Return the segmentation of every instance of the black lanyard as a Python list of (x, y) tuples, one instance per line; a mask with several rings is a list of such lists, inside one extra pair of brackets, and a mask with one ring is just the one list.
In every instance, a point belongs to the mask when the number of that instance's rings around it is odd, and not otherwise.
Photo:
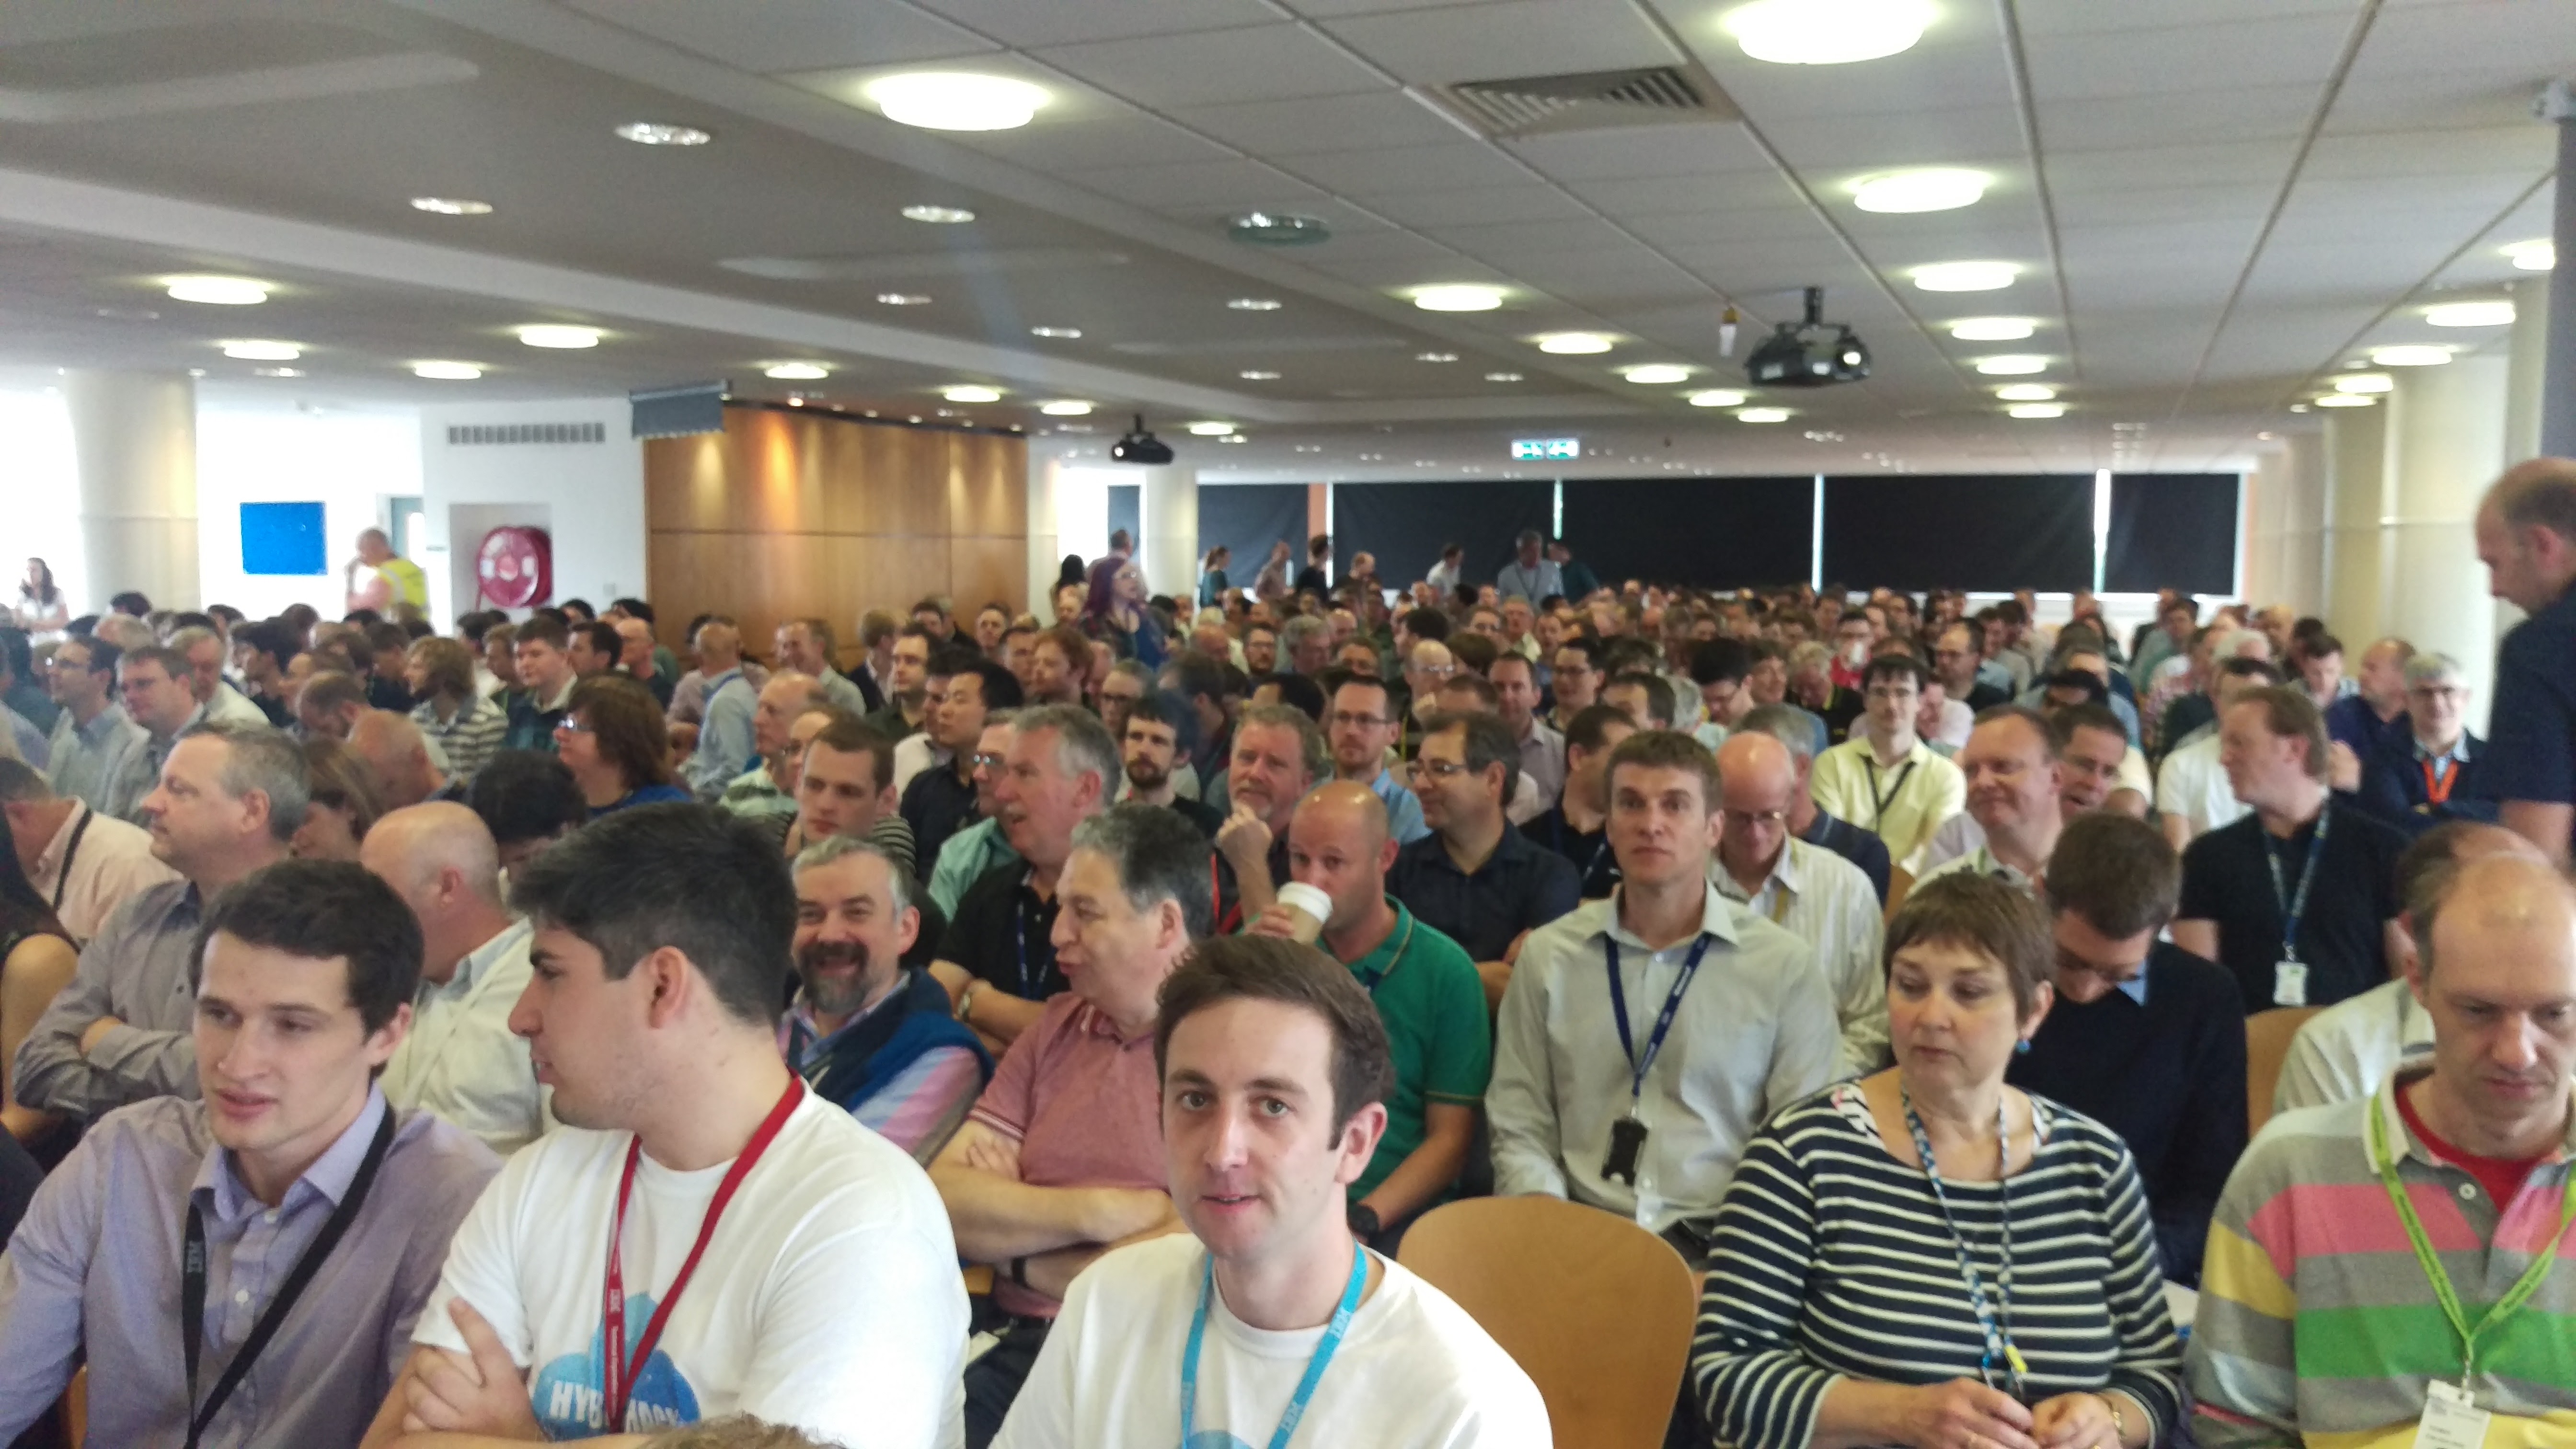
[[(394, 1110), (388, 1102), (372, 1141), (346, 1191), (204, 1401), (189, 1417), (185, 1443), (188, 1449), (196, 1449), (202, 1433), (246, 1375), (333, 1248), (353, 1223), (395, 1136)], [(201, 1212), (192, 1200), (187, 1213), (182, 1269), (181, 1335), (188, 1383), (188, 1402), (195, 1405), (208, 1279), (208, 1254)]]
[(1699, 932), (1650, 1034), (1642, 1059), (1634, 1045), (1621, 975), (1619, 948), (1615, 938), (1604, 937), (1613, 1014), (1624, 1052), (1632, 1068), (1632, 1117), (1642, 1094), (1643, 1083), (1662, 1046), (1686, 992), (1702, 962), (1711, 936), (1705, 931)]
[(1862, 761), (1868, 774), (1869, 790), (1873, 803), (1872, 829), (1884, 827), (1884, 813), (1899, 797), (1916, 763), (1910, 759), (1897, 771), (1887, 792), (1882, 796), (1877, 788), (1878, 770), (1874, 758), (1864, 752)]
[(82, 817), (74, 828), (59, 866), (57, 881), (50, 904), (54, 914), (59, 918), (76, 856), (88, 828), (97, 815), (84, 804)]
[[(1019, 985), (1018, 996), (1028, 1000), (1044, 1000), (1037, 992), (1049, 971), (1053, 969), (1051, 954), (1047, 965), (1038, 969), (1033, 976), (1029, 955), (1027, 929), (1030, 900), (1035, 898), (1032, 870), (1024, 875), (1021, 891), (1026, 893), (1026, 899), (1018, 892), (1014, 893), (1013, 912), (1015, 932), (1017, 977)], [(1046, 903), (1040, 902), (1037, 908), (1043, 910)], [(1051, 935), (1048, 944), (1052, 952)]]

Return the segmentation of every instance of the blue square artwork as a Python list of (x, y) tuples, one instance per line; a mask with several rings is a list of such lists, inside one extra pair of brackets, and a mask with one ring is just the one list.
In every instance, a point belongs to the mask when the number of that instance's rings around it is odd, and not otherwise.
[(242, 564), (245, 574), (317, 576), (327, 574), (324, 503), (318, 502), (244, 503), (240, 509)]

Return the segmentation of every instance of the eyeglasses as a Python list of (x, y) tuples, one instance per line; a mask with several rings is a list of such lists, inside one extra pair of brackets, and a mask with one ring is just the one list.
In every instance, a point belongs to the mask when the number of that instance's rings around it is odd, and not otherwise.
[(1005, 766), (1005, 757), (1002, 753), (978, 752), (970, 756), (973, 769), (979, 770), (999, 770)]
[(1456, 666), (1408, 665), (1408, 672), (1431, 678), (1448, 678), (1456, 673)]
[(1413, 767), (1416, 774), (1443, 780), (1470, 773), (1470, 769), (1465, 763), (1439, 760), (1416, 759)]
[(568, 716), (557, 721), (552, 732), (558, 735), (595, 733), (595, 727), (572, 717)]
[(1723, 819), (1743, 826), (1765, 828), (1784, 828), (1789, 818), (1788, 810), (1756, 811), (1743, 811), (1721, 807), (1719, 814)]

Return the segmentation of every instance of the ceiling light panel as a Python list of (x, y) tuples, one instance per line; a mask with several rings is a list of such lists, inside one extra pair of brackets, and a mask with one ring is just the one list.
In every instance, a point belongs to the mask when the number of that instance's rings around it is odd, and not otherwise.
[(1789, 410), (1773, 407), (1748, 407), (1737, 411), (1734, 416), (1741, 422), (1759, 424), (1786, 422), (1790, 416)]
[(268, 300), (268, 284), (247, 279), (216, 276), (186, 276), (169, 278), (165, 283), (166, 294), (174, 300), (210, 305), (256, 305)]
[(1996, 388), (1995, 394), (1999, 400), (2007, 402), (2046, 402), (2054, 400), (2057, 395), (2056, 389), (2047, 385), (2035, 384), (2015, 384)]
[(2510, 325), (2515, 319), (2514, 302), (2499, 299), (2448, 303), (2427, 307), (2423, 318), (2429, 325), (2445, 328), (2466, 328)]
[(2372, 365), (2382, 367), (2404, 367), (2444, 365), (2453, 359), (2453, 351), (2450, 347), (2437, 345), (2398, 345), (2372, 349), (2368, 355)]
[(615, 127), (615, 135), (641, 145), (689, 147), (706, 145), (713, 139), (712, 134), (704, 129), (679, 124), (650, 122), (629, 122)]
[(1902, 53), (1915, 45), (1934, 16), (1931, 0), (1755, 0), (1723, 14), (1719, 25), (1750, 58), (1779, 64), (1828, 65), (1856, 63)]
[(764, 375), (770, 379), (804, 381), (825, 379), (830, 375), (829, 367), (818, 362), (792, 361), (772, 364), (764, 368)]
[(1643, 385), (1666, 385), (1684, 382), (1691, 376), (1693, 370), (1689, 367), (1667, 364), (1647, 364), (1626, 369), (1622, 374), (1628, 382)]
[(418, 196), (411, 199), (409, 204), (415, 209), (434, 214), (450, 216), (474, 216), (490, 214), (494, 209), (490, 203), (478, 200), (432, 196)]
[(1976, 371), (1983, 375), (1998, 376), (2031, 375), (2045, 371), (2048, 365), (2047, 358), (2034, 355), (2002, 355), (1978, 359), (1974, 365)]
[(2012, 286), (2020, 271), (2016, 265), (2002, 262), (1969, 261), (1926, 265), (1912, 269), (1909, 275), (1917, 289), (1934, 292), (1971, 292), (1997, 290)]
[(1961, 341), (1990, 342), (2023, 340), (2035, 334), (2036, 324), (2032, 319), (2009, 317), (1982, 317), (1957, 320), (1947, 325), (1950, 337)]
[(1953, 168), (1924, 168), (1869, 177), (1852, 185), (1855, 206), (1864, 211), (1891, 214), (1925, 213), (1960, 209), (1979, 202), (1991, 180), (1985, 173)]
[(1547, 333), (1531, 339), (1541, 352), (1557, 355), (1586, 355), (1604, 353), (1612, 350), (1614, 343), (1610, 337), (1601, 334), (1582, 332)]
[(596, 329), (579, 326), (544, 324), (519, 328), (517, 335), (524, 345), (546, 349), (569, 350), (587, 349), (598, 345), (602, 334)]
[(301, 348), (295, 343), (279, 341), (246, 339), (225, 341), (220, 344), (224, 356), (242, 360), (269, 361), (283, 362), (297, 360), (301, 355)]
[(1740, 390), (1728, 389), (1715, 389), (1694, 393), (1687, 399), (1691, 406), (1707, 408), (1722, 408), (1739, 406), (1746, 401), (1748, 394)]
[(999, 401), (1002, 395), (998, 389), (983, 385), (966, 384), (949, 386), (943, 390), (942, 395), (948, 401), (958, 403), (989, 403)]
[(864, 86), (862, 93), (891, 121), (926, 129), (975, 132), (1013, 129), (1027, 125), (1051, 98), (1040, 86), (1011, 78), (967, 72), (916, 72), (883, 77)]
[(967, 208), (928, 204), (916, 204), (903, 207), (900, 214), (906, 219), (927, 224), (953, 225), (971, 223), (976, 219), (976, 213)]
[(1478, 312), (1496, 310), (1502, 305), (1504, 294), (1500, 288), (1480, 285), (1437, 285), (1417, 288), (1411, 294), (1414, 305), (1424, 310), (1444, 312)]
[(1077, 417), (1090, 415), (1095, 405), (1088, 400), (1058, 399), (1041, 403), (1039, 409), (1042, 414), (1060, 417)]
[(2502, 250), (2516, 269), (2531, 271), (2551, 271), (2555, 266), (2554, 244), (2548, 238), (2511, 244)]
[(482, 377), (483, 369), (476, 364), (453, 361), (420, 361), (412, 364), (411, 371), (417, 377), (430, 380), (474, 380)]

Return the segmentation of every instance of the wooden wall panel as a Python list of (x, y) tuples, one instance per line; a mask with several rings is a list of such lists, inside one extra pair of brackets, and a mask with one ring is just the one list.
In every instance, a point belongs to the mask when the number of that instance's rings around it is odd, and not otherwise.
[(779, 621), (809, 615), (830, 619), (843, 640), (845, 660), (854, 660), (856, 616), (871, 606), (903, 610), (920, 597), (945, 594), (967, 608), (995, 598), (1026, 607), (1026, 443), (1018, 437), (881, 425), (832, 416), (734, 407), (723, 433), (647, 441), (645, 452), (649, 587), (665, 642), (679, 648), (687, 620), (700, 612), (726, 612), (741, 622), (749, 648), (766, 656)]

